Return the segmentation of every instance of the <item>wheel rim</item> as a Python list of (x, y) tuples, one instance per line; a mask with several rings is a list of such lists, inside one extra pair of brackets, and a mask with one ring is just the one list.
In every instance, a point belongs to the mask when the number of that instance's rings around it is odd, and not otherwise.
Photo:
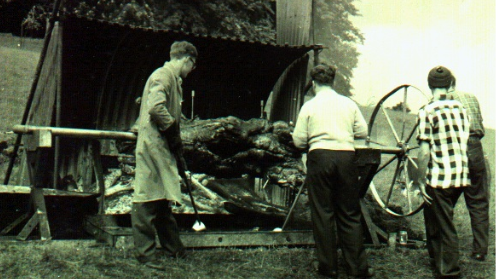
[(424, 206), (423, 199), (418, 188), (416, 155), (418, 146), (414, 138), (417, 126), (416, 117), (418, 110), (424, 105), (428, 103), (431, 98), (415, 87), (410, 85), (401, 85), (387, 94), (379, 101), (372, 114), (369, 123), (368, 143), (370, 147), (381, 149), (381, 163), (369, 187), (376, 202), (388, 213), (395, 216), (409, 216), (418, 213)]

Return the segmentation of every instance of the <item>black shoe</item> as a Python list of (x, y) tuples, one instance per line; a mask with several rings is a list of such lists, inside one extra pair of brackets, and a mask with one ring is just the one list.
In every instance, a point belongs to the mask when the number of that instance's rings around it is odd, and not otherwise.
[(486, 257), (486, 255), (485, 254), (477, 253), (473, 253), (471, 256), (472, 259), (479, 261), (485, 261)]
[(337, 271), (320, 268), (319, 262), (316, 260), (315, 260), (311, 262), (313, 269), (319, 274), (325, 277), (330, 278), (337, 278)]
[(357, 275), (350, 275), (349, 274), (348, 279), (356, 279), (369, 278), (374, 276), (375, 274), (375, 273), (374, 269), (369, 267), (366, 271), (365, 273)]
[(164, 265), (161, 261), (157, 260), (152, 260), (154, 261), (148, 261), (143, 264), (146, 266), (146, 267), (158, 270), (162, 270), (163, 271), (165, 270), (165, 266)]

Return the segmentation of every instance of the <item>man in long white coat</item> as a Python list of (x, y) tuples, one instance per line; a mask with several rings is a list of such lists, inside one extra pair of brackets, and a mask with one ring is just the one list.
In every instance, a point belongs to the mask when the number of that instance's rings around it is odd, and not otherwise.
[(143, 92), (138, 123), (138, 137), (136, 151), (136, 167), (135, 190), (133, 198), (132, 221), (134, 242), (138, 261), (151, 268), (164, 270), (166, 268), (156, 254), (155, 232), (157, 233), (161, 246), (172, 256), (181, 258), (184, 254), (184, 247), (179, 236), (179, 230), (171, 209), (172, 205), (181, 201), (180, 183), (177, 165), (174, 153), (182, 153), (182, 143), (180, 137), (180, 128), (182, 92), (181, 82), (195, 67), (198, 54), (196, 48), (191, 43), (184, 41), (172, 43), (170, 54), (171, 60), (166, 62), (163, 67), (156, 69), (150, 76), (147, 81)]

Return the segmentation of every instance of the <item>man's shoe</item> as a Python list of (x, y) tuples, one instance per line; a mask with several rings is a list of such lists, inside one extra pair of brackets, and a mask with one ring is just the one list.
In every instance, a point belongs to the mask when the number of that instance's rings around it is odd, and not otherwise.
[(319, 262), (317, 260), (313, 260), (311, 264), (314, 270), (319, 274), (325, 277), (330, 278), (337, 278), (337, 271), (324, 269), (320, 268)]
[(364, 274), (354, 275), (348, 276), (348, 279), (356, 279), (369, 278), (374, 276), (375, 274), (375, 273), (374, 269), (369, 267)]
[(485, 254), (477, 253), (473, 253), (471, 257), (472, 257), (472, 259), (479, 261), (485, 261), (486, 257), (486, 255)]
[(158, 270), (162, 270), (163, 271), (165, 270), (165, 266), (164, 265), (161, 261), (157, 260), (152, 260), (154, 261), (148, 261), (143, 264), (146, 266), (146, 267)]

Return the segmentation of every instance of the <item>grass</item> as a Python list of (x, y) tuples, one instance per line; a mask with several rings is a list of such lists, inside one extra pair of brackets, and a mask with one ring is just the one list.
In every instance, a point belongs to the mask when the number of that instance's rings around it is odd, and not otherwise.
[[(168, 269), (164, 272), (158, 272), (143, 267), (137, 263), (129, 249), (120, 249), (108, 247), (91, 240), (56, 240), (47, 242), (33, 241), (22, 242), (0, 241), (0, 272), (2, 278), (185, 278), (317, 278), (309, 263), (314, 257), (314, 248), (296, 248), (278, 247), (241, 249), (235, 248), (224, 248), (192, 250), (190, 257), (184, 260), (165, 259)], [(18, 46), (20, 39), (7, 34), (0, 34), (0, 111), (0, 141), (14, 142), (15, 136), (7, 133), (12, 125), (20, 123), (42, 45), (42, 40), (25, 39), (21, 47)], [(426, 249), (385, 248), (383, 249), (368, 249), (370, 263), (376, 270), (376, 278), (432, 278)], [(490, 253), (486, 262), (481, 263), (470, 260), (467, 256), (471, 250), (471, 235), (466, 208), (462, 197), (455, 208), (455, 222), (460, 236), (461, 266), (466, 278), (494, 278), (494, 196), (491, 195), (491, 211)], [(483, 142), (492, 169), (494, 169), (495, 139), (494, 130), (488, 130)], [(423, 230), (422, 213), (406, 219), (413, 230)], [(0, 163), (1, 179), (7, 164), (5, 160)], [(379, 131), (389, 131), (383, 119)], [(364, 114), (368, 120), (371, 111), (365, 109)], [(491, 184), (491, 193), (494, 193), (494, 179)], [(345, 272), (342, 265), (339, 272)]]
[(42, 41), (33, 39), (25, 39), (22, 47), (18, 47), (19, 39), (7, 34), (0, 34), (0, 94), (1, 98), (0, 107), (0, 131), (2, 134), (0, 140), (10, 140), (14, 137), (4, 134), (9, 131), (14, 124), (19, 124), (23, 114), (27, 98), (30, 90), (42, 45)]
[[(311, 266), (311, 261), (314, 257), (314, 248), (289, 248), (285, 247), (273, 248), (222, 248), (195, 250), (190, 250), (189, 257), (183, 260), (165, 258), (166, 271), (155, 271), (142, 266), (133, 257), (130, 251), (111, 248), (89, 240), (76, 240), (68, 241), (61, 240), (46, 242), (0, 242), (0, 271), (3, 278), (190, 278), (319, 278)], [(416, 249), (399, 248), (393, 250), (385, 249), (368, 249), (369, 261), (376, 271), (376, 278), (432, 278), (427, 251), (423, 249)], [(468, 258), (466, 254), (462, 254), (460, 264), (466, 278), (494, 278), (494, 265), (491, 259), (486, 262), (476, 262)], [(339, 271), (341, 275), (345, 275), (344, 268), (341, 264)]]

